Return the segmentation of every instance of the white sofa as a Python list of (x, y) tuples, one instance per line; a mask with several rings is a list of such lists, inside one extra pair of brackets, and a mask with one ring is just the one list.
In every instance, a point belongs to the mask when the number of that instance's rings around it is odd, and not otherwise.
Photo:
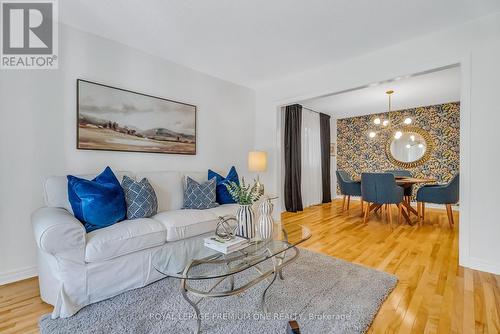
[[(164, 277), (152, 267), (152, 254), (161, 247), (167, 248), (172, 256), (164, 259), (172, 269), (180, 271), (189, 257), (196, 255), (200, 250), (200, 239), (214, 231), (218, 221), (217, 217), (236, 213), (237, 204), (222, 205), (208, 210), (181, 210), (183, 202), (183, 191), (186, 174), (200, 181), (207, 179), (207, 172), (189, 172), (161, 171), (140, 173), (116, 172), (117, 178), (121, 181), (124, 174), (139, 180), (146, 176), (155, 190), (158, 200), (158, 214), (150, 218), (123, 221), (105, 228), (86, 233), (82, 224), (73, 216), (67, 193), (67, 181), (65, 176), (49, 177), (44, 186), (46, 206), (33, 213), (32, 222), (38, 249), (38, 263), (41, 299), (54, 306), (52, 317), (69, 317), (86, 305), (106, 299), (131, 289), (142, 287)], [(90, 179), (96, 175), (83, 175), (82, 177)]]

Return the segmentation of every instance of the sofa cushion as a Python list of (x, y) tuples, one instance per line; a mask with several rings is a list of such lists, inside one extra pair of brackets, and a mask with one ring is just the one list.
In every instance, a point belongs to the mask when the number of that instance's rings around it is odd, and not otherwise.
[(236, 203), (232, 196), (225, 185), (231, 183), (229, 182), (234, 182), (239, 185), (239, 177), (237, 173), (236, 169), (233, 165), (229, 171), (226, 177), (224, 177), (218, 173), (213, 171), (210, 168), (208, 171), (208, 179), (215, 177), (217, 181), (216, 192), (216, 199), (219, 204), (232, 204)]
[(235, 216), (239, 206), (239, 204), (224, 204), (226, 205), (222, 205), (206, 210), (207, 211), (211, 212), (218, 217), (221, 216), (229, 216), (227, 215)]
[(144, 178), (140, 181), (136, 181), (124, 175), (122, 183), (122, 187), (125, 194), (125, 198), (127, 206), (127, 219), (147, 218), (155, 215), (158, 211), (157, 197), (154, 190), (148, 180)]
[(137, 173), (136, 180), (140, 180), (144, 178), (147, 178), (156, 193), (158, 204), (158, 212), (181, 209), (183, 204), (183, 193), (184, 189), (183, 182), (183, 174), (175, 171), (158, 171), (156, 172), (147, 172)]
[(219, 216), (235, 215), (239, 205), (237, 204), (228, 204), (224, 205), (221, 205), (214, 208), (203, 210), (196, 210), (190, 209), (176, 210), (161, 212), (154, 216), (152, 218), (162, 223), (166, 230), (167, 237), (167, 241), (181, 240), (198, 235), (214, 231), (217, 225)]
[(182, 177), (183, 185), (183, 191), (186, 187), (187, 183), (187, 178), (189, 177), (199, 183), (202, 183), (208, 181), (207, 174), (206, 172), (200, 172), (190, 171), (192, 172), (187, 172), (183, 173)]
[(216, 201), (216, 179), (215, 177), (208, 181), (201, 183), (199, 183), (192, 179), (188, 175), (186, 188), (184, 194), (184, 200), (183, 209), (195, 209), (202, 210), (211, 208), (215, 207), (219, 205)]
[[(207, 172), (156, 171), (157, 172), (138, 172), (135, 180), (140, 180), (146, 176), (156, 193), (158, 202), (158, 212), (181, 209), (183, 204), (183, 198), (186, 176), (188, 175), (198, 182), (207, 181)], [(66, 176), (51, 176), (46, 179), (44, 186), (44, 194), (45, 204), (50, 207), (58, 207), (63, 208), (73, 214), (71, 206), (68, 200), (67, 184), (67, 180)], [(134, 174), (130, 172), (119, 171), (114, 173), (118, 180), (122, 181), (124, 174), (134, 179)], [(72, 174), (78, 177), (88, 179), (94, 178), (97, 174), (82, 174), (78, 175)]]
[[(45, 204), (49, 207), (56, 207), (63, 208), (73, 214), (73, 211), (69, 202), (68, 195), (68, 182), (66, 176), (51, 176), (46, 179), (44, 186), (44, 196)], [(133, 178), (133, 173), (129, 172), (117, 171), (115, 174), (118, 180), (122, 180), (123, 176), (126, 175)], [(96, 174), (85, 174), (83, 175), (76, 175), (77, 177), (87, 179), (92, 179), (98, 175)]]
[(140, 218), (142, 219), (127, 220), (117, 223), (108, 227), (93, 231), (87, 234), (85, 257), (85, 262), (95, 262), (104, 261), (134, 252), (164, 244), (166, 240), (166, 234), (164, 226), (155, 220), (147, 218)]
[(161, 223), (166, 229), (166, 239), (168, 242), (173, 241), (180, 240), (199, 235), (208, 232), (215, 231), (218, 221), (217, 215), (213, 212), (211, 212), (212, 209), (205, 210), (184, 209), (180, 210), (175, 210), (162, 212), (152, 217), (154, 219)]
[(75, 216), (78, 219), (83, 223), (87, 232), (106, 227), (126, 219), (127, 208), (126, 207), (125, 195), (122, 187), (110, 167), (106, 167), (104, 171), (95, 178), (91, 180), (84, 179), (70, 175), (67, 176), (68, 182), (68, 197)]

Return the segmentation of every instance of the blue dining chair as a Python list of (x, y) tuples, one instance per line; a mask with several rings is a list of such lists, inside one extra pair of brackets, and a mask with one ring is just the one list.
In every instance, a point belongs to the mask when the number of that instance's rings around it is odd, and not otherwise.
[[(410, 171), (406, 170), (387, 170), (384, 172), (393, 174), (396, 177), (412, 177), (412, 173)], [(404, 187), (404, 198), (409, 205), (411, 201), (411, 197), (413, 194), (413, 185), (411, 185), (407, 187)]]
[(417, 206), (420, 220), (420, 224), (423, 224), (425, 217), (425, 203), (441, 204), (445, 204), (450, 228), (453, 228), (454, 222), (451, 205), (459, 202), (459, 174), (457, 173), (451, 180), (449, 183), (440, 185), (426, 185), (420, 188), (417, 192)]
[(386, 213), (389, 217), (389, 221), (391, 228), (393, 227), (392, 218), (391, 205), (394, 204), (398, 207), (398, 222), (401, 222), (402, 207), (401, 203), (403, 200), (404, 192), (403, 188), (397, 185), (393, 174), (389, 173), (362, 173), (361, 178), (361, 192), (363, 201), (367, 202), (364, 212), (364, 223), (366, 223), (370, 211), (377, 209), (385, 205), (386, 209)]
[[(347, 196), (347, 210), (349, 210), (350, 202), (350, 196), (357, 196), (361, 197), (361, 186), (360, 182), (354, 181), (346, 171), (342, 170), (336, 170), (337, 181), (340, 189), (340, 191), (343, 196), (342, 211), (343, 213), (346, 201)], [(361, 207), (363, 213), (363, 200), (361, 200)]]

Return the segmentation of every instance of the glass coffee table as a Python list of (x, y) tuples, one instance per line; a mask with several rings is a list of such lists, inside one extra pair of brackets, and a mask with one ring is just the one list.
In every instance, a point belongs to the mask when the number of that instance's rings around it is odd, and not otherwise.
[[(172, 266), (172, 249), (165, 246), (153, 254), (152, 262), (155, 269), (166, 276), (179, 279), (180, 283), (180, 290), (183, 297), (191, 306), (196, 314), (197, 326), (197, 333), (200, 333), (201, 325), (201, 318), (198, 304), (205, 298), (225, 297), (240, 294), (262, 281), (266, 280), (267, 285), (261, 296), (261, 305), (263, 312), (267, 312), (266, 301), (266, 293), (278, 277), (283, 280), (282, 269), (299, 257), (299, 250), (296, 246), (311, 237), (310, 230), (298, 224), (291, 227), (285, 227), (280, 224), (275, 224), (272, 239), (266, 240), (252, 241), (249, 246), (228, 254), (223, 254), (205, 246), (203, 237), (192, 240), (187, 248), (190, 255), (182, 254), (186, 256), (183, 262), (184, 266), (177, 264)], [(239, 283), (236, 288), (235, 275), (246, 270), (254, 270), (256, 274), (246, 281)], [(204, 284), (204, 289), (192, 287), (189, 282), (213, 280), (210, 285)]]

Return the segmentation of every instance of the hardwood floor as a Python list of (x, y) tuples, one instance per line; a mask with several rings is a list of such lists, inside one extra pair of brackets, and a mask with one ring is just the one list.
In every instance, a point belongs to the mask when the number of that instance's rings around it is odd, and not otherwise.
[[(385, 219), (385, 214), (371, 214), (367, 225), (363, 225), (358, 201), (353, 201), (348, 211), (341, 213), (341, 201), (309, 208), (303, 212), (283, 214), (284, 224), (299, 224), (307, 226), (312, 230), (313, 235), (302, 247), (395, 274), (399, 279), (399, 283), (383, 305), (369, 330), (370, 333), (500, 333), (500, 276), (458, 267), (458, 213), (454, 212), (456, 225), (453, 231), (448, 228), (446, 210), (427, 209), (425, 225), (421, 227), (411, 227), (407, 225), (398, 225), (394, 230), (390, 229)], [(42, 302), (39, 297), (37, 278), (0, 286), (0, 333), (38, 333), (37, 323), (40, 315), (50, 312), (52, 307)], [(395, 207), (392, 215), (397, 214)]]
[[(426, 221), (422, 227), (412, 227), (408, 225), (398, 225), (394, 230), (390, 229), (384, 214), (371, 214), (367, 225), (363, 225), (359, 202), (351, 202), (351, 210), (341, 213), (342, 201), (338, 200), (330, 204), (312, 207), (300, 213), (283, 213), (284, 224), (301, 224), (310, 228), (313, 236), (301, 247), (394, 274), (399, 278), (398, 284), (381, 308), (368, 332), (373, 333), (500, 333), (500, 276), (463, 268), (458, 266), (458, 213), (454, 211), (455, 223), (455, 230), (449, 229), (446, 210), (426, 209)], [(397, 217), (397, 210), (393, 207), (393, 216)]]
[(41, 315), (48, 313), (52, 311), (52, 306), (45, 303), (40, 299), (38, 287), (38, 280), (36, 277), (25, 280), (1, 286), (0, 287), (0, 333), (10, 334), (13, 333), (38, 333), (38, 321)]

